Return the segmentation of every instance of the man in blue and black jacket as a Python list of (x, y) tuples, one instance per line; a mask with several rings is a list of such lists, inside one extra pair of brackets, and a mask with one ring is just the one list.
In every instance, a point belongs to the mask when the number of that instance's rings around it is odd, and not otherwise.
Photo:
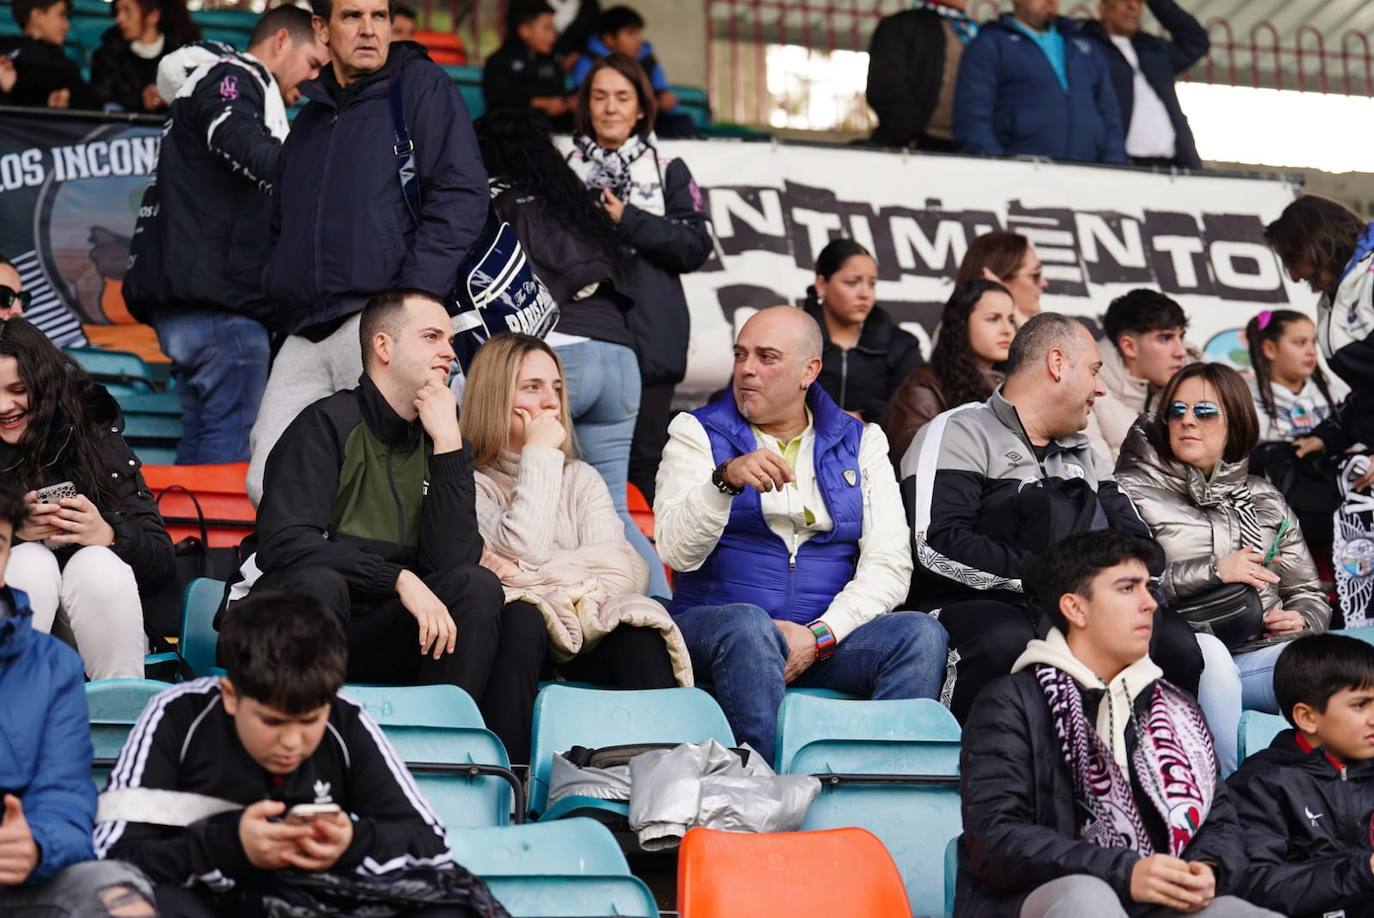
[[(390, 12), (386, 0), (315, 0), (315, 29), (326, 34), (332, 66), (301, 88), (309, 103), (295, 121), (283, 151), (274, 222), (275, 249), (266, 272), (264, 286), (290, 336), (275, 362), (252, 435), (248, 492), (255, 503), (260, 497), (266, 457), (284, 429), (308, 404), (354, 384), (360, 373), (357, 315), (370, 295), (392, 288), (415, 289), (447, 302), (466, 254), (481, 232), (489, 209), (487, 181), (468, 113), (458, 89), (417, 43), (390, 41)], [(413, 217), (400, 184), (392, 104), (396, 95), (411, 143), (419, 190), (418, 212)]]

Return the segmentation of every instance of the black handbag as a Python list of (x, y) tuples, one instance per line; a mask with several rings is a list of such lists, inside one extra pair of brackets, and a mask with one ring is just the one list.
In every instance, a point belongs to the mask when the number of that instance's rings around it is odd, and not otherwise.
[(1172, 609), (1186, 620), (1195, 632), (1210, 634), (1221, 640), (1228, 650), (1234, 650), (1261, 637), (1264, 631), (1264, 610), (1258, 591), (1248, 584), (1225, 584), (1174, 604)]

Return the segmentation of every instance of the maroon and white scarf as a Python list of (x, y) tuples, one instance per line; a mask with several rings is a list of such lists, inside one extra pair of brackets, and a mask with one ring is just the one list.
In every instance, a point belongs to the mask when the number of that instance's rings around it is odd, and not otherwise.
[[(1129, 709), (1124, 715), (1133, 721), (1139, 738), (1130, 762), (1151, 804), (1169, 829), (1169, 853), (1179, 857), (1204, 823), (1215, 795), (1217, 776), (1212, 741), (1199, 708), (1187, 695), (1160, 678), (1155, 683), (1144, 723), (1137, 722)], [(1089, 814), (1081, 832), (1084, 839), (1103, 848), (1131, 848), (1143, 857), (1156, 853), (1141, 816), (1129, 779), (1083, 711), (1082, 696), (1075, 678), (1058, 668), (1041, 664), (1034, 671), (1046, 697), (1077, 798)]]

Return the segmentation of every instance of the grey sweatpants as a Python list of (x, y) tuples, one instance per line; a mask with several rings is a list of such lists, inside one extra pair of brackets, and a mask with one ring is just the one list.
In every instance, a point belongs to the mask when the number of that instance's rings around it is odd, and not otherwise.
[(256, 507), (261, 500), (265, 465), (269, 454), (285, 430), (306, 407), (337, 392), (355, 387), (363, 371), (359, 336), (360, 314), (354, 314), (329, 336), (318, 343), (297, 335), (288, 337), (273, 362), (267, 384), (250, 437), (250, 461), (247, 480), (247, 494)]
[(88, 861), (71, 865), (59, 871), (45, 882), (36, 885), (17, 887), (0, 887), (0, 914), (21, 916), (29, 914), (65, 918), (102, 918), (106, 916), (126, 916), (144, 918), (157, 915), (153, 905), (153, 893), (149, 882), (137, 868), (119, 861)]
[[(1170, 908), (1132, 903), (1123, 904), (1116, 892), (1106, 881), (1094, 876), (1080, 874), (1063, 877), (1040, 886), (1023, 902), (1019, 918), (1129, 918), (1161, 918), (1183, 914)], [(1214, 899), (1206, 908), (1190, 914), (1206, 918), (1282, 918), (1281, 914), (1259, 907), (1235, 896), (1222, 896)]]

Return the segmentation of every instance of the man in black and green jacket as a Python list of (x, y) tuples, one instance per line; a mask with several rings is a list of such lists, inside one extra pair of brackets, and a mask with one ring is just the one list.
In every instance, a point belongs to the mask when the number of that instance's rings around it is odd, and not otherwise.
[(458, 685), (468, 692), (496, 722), (504, 722), (506, 709), (533, 698), (539, 674), (541, 642), (521, 640), (511, 632), (545, 628), (536, 609), (516, 603), (503, 612), (504, 594), (496, 575), (478, 565), (484, 549), (475, 514), (475, 488), (470, 456), (463, 446), (455, 400), (447, 382), (453, 358), (451, 321), (442, 305), (427, 294), (397, 290), (372, 296), (363, 311), (360, 326), (364, 371), (357, 388), (337, 393), (309, 405), (290, 425), (269, 455), (257, 523), (258, 549), (253, 563), (260, 572), (251, 590), (287, 590), (307, 594), (343, 617), (349, 637), (349, 681)]

